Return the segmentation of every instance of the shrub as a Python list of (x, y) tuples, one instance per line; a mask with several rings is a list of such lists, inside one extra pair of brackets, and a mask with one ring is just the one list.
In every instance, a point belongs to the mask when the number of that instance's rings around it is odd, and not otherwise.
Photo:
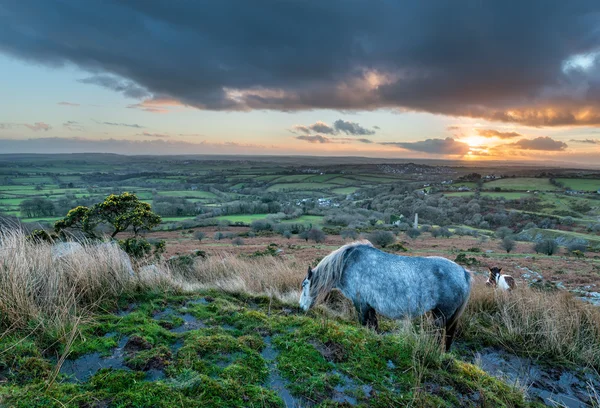
[(556, 241), (552, 239), (546, 239), (536, 243), (533, 248), (534, 249), (536, 253), (542, 253), (547, 255), (551, 255), (555, 254), (558, 250), (558, 245)]
[(516, 247), (516, 243), (514, 239), (513, 239), (509, 236), (505, 236), (502, 240), (500, 244), (501, 248), (505, 250), (508, 254), (509, 253)]
[(194, 234), (194, 238), (200, 241), (202, 241), (206, 236), (206, 234), (204, 232), (200, 231), (196, 231)]
[(432, 236), (436, 238), (439, 237), (443, 237), (448, 238), (452, 236), (452, 232), (447, 228), (446, 227), (442, 227), (440, 228), (435, 228), (431, 230), (431, 232)]
[(413, 239), (415, 239), (422, 234), (421, 233), (418, 228), (410, 228), (406, 231), (406, 235)]
[(151, 245), (146, 239), (142, 238), (131, 237), (124, 240), (119, 240), (119, 245), (129, 256), (133, 258), (140, 259), (145, 257), (151, 253), (152, 249)]
[(307, 238), (316, 242), (316, 243), (320, 243), (324, 242), (326, 238), (326, 234), (322, 231), (321, 230), (316, 228), (313, 228), (309, 230), (307, 234)]
[(237, 237), (233, 239), (232, 240), (232, 244), (238, 246), (244, 245), (244, 241), (241, 237)]
[(255, 220), (251, 222), (251, 226), (252, 230), (256, 232), (265, 231), (271, 231), (273, 228), (272, 224), (266, 220)]
[(504, 239), (504, 238), (513, 234), (513, 232), (510, 228), (506, 227), (499, 227), (495, 232), (496, 237), (497, 237), (500, 239)]
[(55, 234), (51, 234), (44, 230), (38, 229), (36, 229), (26, 236), (26, 239), (31, 242), (36, 243), (41, 243), (43, 242), (52, 243), (58, 238)]
[(397, 242), (387, 246), (386, 249), (387, 251), (405, 252), (409, 250), (401, 243), (400, 243)]
[(213, 239), (220, 241), (220, 240), (224, 238), (224, 234), (222, 232), (218, 231), (213, 235)]
[(582, 253), (584, 253), (587, 249), (588, 244), (587, 241), (583, 240), (578, 240), (578, 239), (572, 241), (566, 245), (567, 250), (571, 253), (571, 252), (578, 251)]
[(340, 234), (343, 239), (353, 239), (353, 240), (357, 239), (358, 235), (357, 231), (353, 229), (345, 229), (347, 230), (342, 230)]
[(377, 246), (384, 248), (389, 245), (395, 242), (395, 237), (393, 233), (389, 231), (376, 231), (368, 235), (368, 238), (370, 242)]
[(454, 262), (464, 265), (470, 266), (475, 265), (479, 265), (480, 263), (476, 258), (472, 257), (467, 257), (465, 253), (459, 253), (455, 259)]
[(293, 236), (292, 235), (291, 231), (287, 230), (283, 232), (282, 236), (288, 239), (289, 239)]

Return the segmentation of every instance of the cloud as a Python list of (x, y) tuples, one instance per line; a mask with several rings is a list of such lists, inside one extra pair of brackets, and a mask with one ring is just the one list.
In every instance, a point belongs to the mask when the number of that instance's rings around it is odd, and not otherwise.
[(496, 137), (502, 139), (508, 139), (518, 137), (522, 137), (523, 135), (519, 133), (515, 132), (501, 132), (496, 130), (490, 129), (478, 129), (476, 130), (478, 134), (479, 135), (487, 138), (491, 138)]
[(333, 143), (333, 142), (330, 138), (320, 135), (301, 135), (296, 137), (296, 139), (306, 141), (310, 143), (318, 143), (322, 144), (327, 143)]
[(398, 147), (409, 150), (423, 152), (432, 154), (453, 155), (464, 155), (469, 152), (470, 148), (467, 144), (457, 141), (449, 137), (445, 139), (428, 139), (416, 142), (382, 142), (381, 145), (389, 145)]
[(53, 127), (46, 123), (42, 122), (37, 122), (33, 124), (21, 123), (0, 123), (0, 129), (5, 130), (11, 129), (15, 127), (25, 127), (33, 131), (47, 131), (51, 129)]
[(315, 132), (320, 134), (337, 135), (341, 133), (349, 135), (372, 135), (376, 133), (374, 130), (367, 129), (354, 122), (346, 121), (339, 119), (334, 122), (333, 126), (330, 126), (324, 122), (318, 121), (315, 123), (307, 126), (303, 125), (294, 125), (292, 128), (292, 133), (296, 133), (311, 134)]
[(295, 125), (291, 128), (293, 133), (298, 133), (310, 134), (314, 132), (326, 134), (330, 134), (331, 135), (337, 133), (334, 128), (321, 121), (318, 121), (315, 123), (307, 126), (303, 125)]
[(58, 102), (57, 105), (68, 106), (74, 107), (78, 107), (81, 105), (78, 103), (74, 103), (63, 101), (62, 102)]
[(356, 140), (359, 141), (359, 142), (368, 144), (373, 143), (373, 141), (369, 139), (363, 138), (358, 139)]
[(83, 125), (80, 123), (76, 121), (68, 121), (64, 123), (63, 122), (63, 127), (71, 131), (83, 131), (85, 130)]
[(500, 149), (504, 146), (507, 147), (517, 148), (523, 150), (529, 150), (552, 151), (563, 151), (569, 146), (564, 142), (555, 140), (549, 137), (539, 137), (532, 139), (522, 139), (514, 143), (499, 146)]
[[(511, 2), (480, 2), (475, 8), (470, 2), (351, 2), (335, 0), (324, 2), (281, 2), (275, 7), (258, 7), (245, 0), (222, 2), (177, 2), (167, 5), (157, 1), (127, 2), (88, 0), (83, 8), (80, 0), (4, 2), (0, 16), (0, 52), (36, 64), (57, 67), (74, 65), (90, 74), (80, 82), (103, 87), (136, 99), (170, 98), (182, 104), (205, 110), (274, 110), (285, 111), (327, 109), (350, 111), (387, 108), (484, 119), (533, 126), (600, 126), (600, 59), (598, 55), (598, 8), (596, 0), (567, 1), (534, 0), (521, 6), (518, 20)], [(158, 113), (162, 109), (135, 104), (130, 105)]]
[(101, 139), (102, 140), (78, 137), (67, 138), (61, 137), (52, 137), (48, 138), (34, 138), (22, 140), (8, 139), (0, 139), (0, 150), (4, 153), (107, 153), (139, 155), (150, 154), (156, 155), (195, 154), (264, 154), (269, 152), (270, 148), (263, 145), (228, 142), (217, 143), (204, 141), (195, 143), (182, 141), (157, 139), (149, 140)]
[(150, 92), (132, 81), (126, 80), (110, 75), (97, 75), (79, 80), (79, 82), (86, 84), (93, 84), (104, 87), (117, 92), (123, 93), (124, 96), (131, 98), (137, 98), (135, 99), (146, 98), (152, 96)]
[(128, 124), (124, 123), (106, 122), (96, 122), (98, 123), (111, 126), (129, 127), (134, 128), (143, 128), (145, 127), (138, 124)]
[(170, 138), (170, 135), (166, 134), (157, 133), (143, 132), (141, 133), (136, 134), (136, 136), (152, 137), (157, 138)]
[(164, 98), (154, 97), (146, 99), (139, 103), (133, 104), (128, 105), (127, 108), (132, 109), (138, 109), (146, 112), (155, 113), (168, 113), (171, 109), (175, 107), (179, 107), (184, 106), (179, 102), (170, 98)]
[(376, 133), (375, 131), (364, 128), (357, 123), (353, 122), (345, 121), (340, 119), (335, 121), (334, 124), (336, 131), (344, 133), (350, 135), (372, 135)]
[(596, 144), (600, 145), (600, 140), (596, 139), (571, 139), (570, 142), (578, 143), (591, 144)]
[(24, 124), (22, 125), (33, 131), (47, 131), (51, 129), (52, 128), (50, 125), (43, 122), (37, 122), (34, 124)]

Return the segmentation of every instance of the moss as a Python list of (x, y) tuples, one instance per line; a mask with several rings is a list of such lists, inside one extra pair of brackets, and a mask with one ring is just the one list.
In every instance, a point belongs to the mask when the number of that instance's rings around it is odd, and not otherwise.
[[(121, 300), (118, 307), (129, 311), (118, 315), (110, 313), (98, 315), (92, 322), (82, 325), (70, 351), (72, 357), (94, 352), (112, 355), (118, 343), (122, 346), (126, 335), (131, 343), (122, 349), (124, 362), (132, 371), (103, 369), (81, 384), (62, 383), (62, 377), (47, 390), (47, 382), (55, 362), (41, 351), (49, 338), (17, 334), (0, 339), (0, 346), (10, 351), (0, 354), (0, 374), (10, 373), (9, 383), (0, 388), (0, 405), (23, 407), (84, 407), (99, 406), (132, 407), (224, 407), (283, 407), (283, 400), (267, 386), (271, 366), (276, 365), (281, 376), (289, 381), (288, 389), (302, 401), (316, 401), (321, 408), (345, 406), (335, 397), (341, 388), (362, 406), (382, 407), (399, 406), (466, 406), (479, 396), (478, 406), (526, 406), (523, 395), (503, 382), (487, 375), (472, 365), (455, 360), (452, 356), (427, 351), (408, 338), (393, 334), (379, 335), (352, 322), (327, 318), (318, 311), (305, 315), (296, 313), (297, 308), (263, 297), (209, 291), (191, 297), (144, 293)], [(177, 313), (190, 313), (209, 327), (174, 334), (168, 330), (183, 323)], [(145, 370), (164, 370), (165, 377), (157, 381), (149, 381)], [(271, 336), (270, 341), (278, 353), (267, 352), (268, 361), (261, 355), (270, 339), (265, 336)], [(155, 319), (156, 312), (163, 311), (168, 307), (175, 311)], [(200, 295), (211, 301), (194, 302)], [(394, 322), (387, 322), (390, 328), (396, 327)]]
[(149, 350), (144, 350), (125, 358), (125, 364), (132, 369), (146, 371), (152, 369), (163, 369), (171, 364), (172, 355), (171, 350), (167, 347), (162, 345)]

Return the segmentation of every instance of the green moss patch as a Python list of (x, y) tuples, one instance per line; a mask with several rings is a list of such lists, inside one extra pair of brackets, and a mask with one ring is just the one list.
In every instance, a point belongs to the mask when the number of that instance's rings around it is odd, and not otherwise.
[[(70, 350), (69, 361), (93, 357), (101, 364), (107, 361), (118, 362), (110, 368), (102, 368), (77, 383), (60, 373), (50, 385), (57, 362), (56, 353), (49, 355), (35, 336), (12, 335), (0, 341), (6, 352), (0, 354), (0, 376), (4, 375), (5, 383), (0, 389), (0, 405), (23, 407), (80, 407), (84, 406), (129, 407), (283, 407), (291, 401), (324, 407), (359, 406), (385, 407), (400, 406), (527, 406), (521, 393), (469, 364), (455, 360), (451, 355), (423, 351), (417, 343), (397, 334), (380, 335), (353, 322), (327, 318), (316, 311), (307, 315), (299, 313), (297, 306), (284, 304), (265, 297), (254, 297), (243, 294), (235, 295), (209, 291), (192, 297), (148, 295), (122, 300), (119, 309), (96, 316), (92, 321), (81, 326)], [(55, 348), (64, 351), (64, 343)], [(196, 325), (188, 324), (191, 316)], [(161, 373), (154, 378), (150, 372)]]

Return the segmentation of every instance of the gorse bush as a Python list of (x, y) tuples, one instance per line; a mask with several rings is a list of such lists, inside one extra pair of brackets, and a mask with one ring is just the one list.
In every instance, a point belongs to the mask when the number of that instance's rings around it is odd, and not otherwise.
[(389, 231), (376, 231), (368, 234), (368, 240), (375, 245), (384, 248), (389, 245), (395, 243), (396, 239), (395, 235)]

